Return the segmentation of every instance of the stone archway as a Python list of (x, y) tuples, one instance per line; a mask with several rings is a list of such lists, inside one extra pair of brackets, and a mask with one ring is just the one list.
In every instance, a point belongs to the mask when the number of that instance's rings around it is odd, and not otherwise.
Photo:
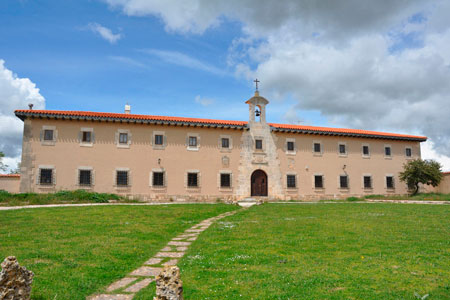
[(267, 174), (263, 171), (259, 169), (254, 171), (251, 176), (251, 196), (267, 196), (268, 194), (268, 189)]

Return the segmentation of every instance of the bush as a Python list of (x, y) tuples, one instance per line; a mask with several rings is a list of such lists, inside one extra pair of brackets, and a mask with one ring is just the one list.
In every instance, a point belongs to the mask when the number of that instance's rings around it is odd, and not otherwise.
[(345, 200), (353, 202), (354, 201), (361, 201), (365, 200), (357, 197), (349, 197)]

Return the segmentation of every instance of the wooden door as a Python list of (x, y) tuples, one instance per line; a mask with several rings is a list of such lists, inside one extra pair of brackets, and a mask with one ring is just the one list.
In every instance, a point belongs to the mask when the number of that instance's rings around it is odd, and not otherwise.
[(251, 177), (251, 196), (267, 196), (267, 176), (265, 172), (261, 170), (258, 170), (254, 171)]

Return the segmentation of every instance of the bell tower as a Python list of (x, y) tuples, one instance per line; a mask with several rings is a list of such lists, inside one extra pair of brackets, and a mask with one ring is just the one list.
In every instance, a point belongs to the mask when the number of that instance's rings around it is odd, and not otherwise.
[(262, 125), (266, 124), (266, 106), (269, 102), (268, 100), (263, 97), (259, 96), (258, 85), (259, 80), (257, 78), (254, 82), (256, 83), (256, 88), (254, 96), (245, 102), (245, 103), (249, 105), (249, 124), (251, 128), (253, 124), (254, 125), (258, 123)]

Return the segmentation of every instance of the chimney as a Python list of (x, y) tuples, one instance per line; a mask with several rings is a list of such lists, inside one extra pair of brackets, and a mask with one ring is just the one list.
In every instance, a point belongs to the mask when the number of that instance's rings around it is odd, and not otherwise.
[(33, 108), (33, 104), (31, 102), (29, 105), (28, 103), (29, 109), (30, 110), (34, 109)]
[(127, 103), (125, 106), (125, 114), (130, 114), (131, 112), (131, 106)]

